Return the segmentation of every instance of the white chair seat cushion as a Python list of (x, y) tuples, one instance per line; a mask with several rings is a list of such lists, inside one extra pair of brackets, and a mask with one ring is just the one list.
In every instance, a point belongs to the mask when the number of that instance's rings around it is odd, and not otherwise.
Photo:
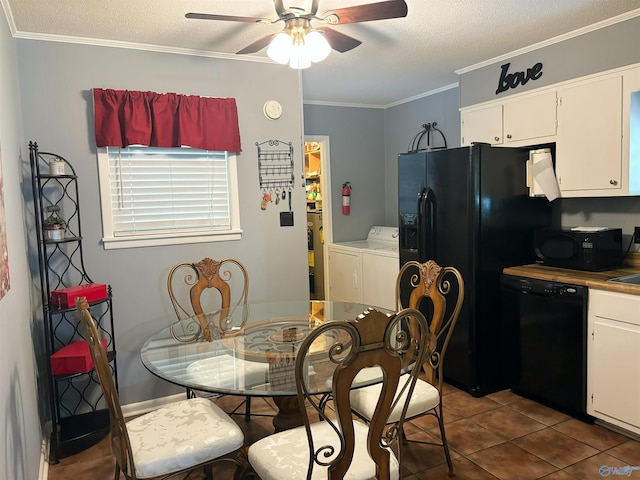
[(232, 419), (210, 400), (194, 398), (169, 405), (131, 420), (126, 423), (134, 458), (136, 474), (139, 478), (149, 478), (189, 468), (232, 452), (242, 447), (244, 440), (243, 432)]
[[(409, 406), (407, 411), (406, 418), (411, 418), (424, 413), (438, 406), (440, 401), (440, 396), (438, 391), (434, 386), (423, 380), (418, 379), (415, 386)], [(371, 419), (381, 392), (382, 384), (376, 384), (371, 386), (351, 390), (350, 394), (351, 406), (352, 410), (356, 412), (366, 419)], [(389, 417), (388, 423), (393, 423), (399, 420), (407, 393), (406, 390), (401, 399), (391, 413)], [(404, 384), (401, 380), (399, 389)]]
[[(262, 480), (289, 480), (306, 479), (309, 463), (309, 453), (307, 435), (304, 426), (269, 435), (251, 445), (248, 452), (249, 462), (255, 471)], [(362, 480), (375, 478), (376, 470), (376, 465), (370, 457), (367, 448), (367, 439), (368, 427), (360, 421), (354, 422), (355, 440), (354, 458), (344, 478), (348, 480)], [(323, 421), (310, 425), (315, 448), (325, 445), (332, 445), (335, 449), (335, 455), (339, 453), (339, 441), (338, 436), (327, 422)], [(311, 479), (316, 480), (324, 480), (328, 478), (327, 468), (314, 463)], [(399, 471), (398, 462), (394, 454), (390, 450), (390, 458), (391, 480), (399, 479)]]
[(226, 354), (216, 356), (195, 361), (188, 365), (186, 369), (186, 376), (189, 382), (201, 385), (212, 385), (218, 388), (233, 390), (248, 388), (253, 385), (265, 384), (268, 380), (268, 362), (261, 363), (249, 361)]

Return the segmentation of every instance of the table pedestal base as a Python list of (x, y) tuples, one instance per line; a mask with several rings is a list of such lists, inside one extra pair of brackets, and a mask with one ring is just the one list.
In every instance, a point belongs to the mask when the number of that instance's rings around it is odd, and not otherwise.
[(303, 418), (297, 396), (291, 396), (289, 397), (273, 397), (273, 401), (278, 408), (278, 412), (273, 419), (273, 424), (276, 433), (285, 430), (297, 427), (303, 425)]

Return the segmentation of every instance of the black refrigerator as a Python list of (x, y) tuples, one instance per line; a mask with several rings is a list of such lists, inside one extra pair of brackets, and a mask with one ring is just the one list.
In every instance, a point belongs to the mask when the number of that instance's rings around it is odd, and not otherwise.
[(529, 197), (526, 182), (526, 164), (529, 154), (528, 149), (492, 147), (488, 144), (476, 144), (466, 147), (400, 154), (398, 163), (399, 193), (400, 266), (411, 260), (422, 262), (432, 259), (442, 266), (453, 266), (459, 270), (465, 282), (464, 303), (444, 360), (444, 376), (446, 381), (478, 397), (509, 387), (509, 370), (507, 365), (516, 339), (509, 333), (513, 327), (503, 324), (501, 313), (500, 276), (503, 268), (533, 262), (532, 238), (534, 229), (551, 225), (551, 205), (545, 198)]

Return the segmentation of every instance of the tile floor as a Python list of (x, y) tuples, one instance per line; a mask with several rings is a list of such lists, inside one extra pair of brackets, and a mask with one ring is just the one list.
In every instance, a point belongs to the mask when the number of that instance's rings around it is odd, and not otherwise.
[[(463, 391), (447, 385), (443, 399), (446, 428), (457, 480), (523, 480), (534, 479), (557, 480), (579, 479), (583, 480), (604, 478), (599, 472), (602, 466), (639, 468), (622, 475), (620, 471), (610, 473), (609, 478), (640, 478), (640, 442), (597, 425), (588, 424), (563, 414), (506, 390), (476, 399)], [(105, 480), (113, 478), (113, 462), (106, 439), (93, 447), (49, 467), (48, 480)], [(449, 479), (442, 447), (419, 444), (410, 444), (404, 451), (402, 478), (406, 480), (431, 479), (429, 480)], [(270, 417), (253, 416), (251, 422), (245, 423), (243, 416), (233, 416), (243, 428), (248, 445), (273, 431)], [(406, 430), (409, 437), (439, 437), (436, 421), (430, 417), (423, 417), (411, 423)], [(229, 466), (221, 464), (214, 469), (214, 479), (230, 479), (234, 477)], [(252, 413), (272, 413), (272, 404), (256, 399), (252, 406)], [(234, 397), (222, 397), (217, 403), (229, 405), (240, 400)], [(198, 473), (189, 478), (202, 478)]]

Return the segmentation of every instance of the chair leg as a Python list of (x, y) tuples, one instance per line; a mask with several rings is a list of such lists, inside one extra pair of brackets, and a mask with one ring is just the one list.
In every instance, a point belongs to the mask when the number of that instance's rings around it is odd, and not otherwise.
[(250, 421), (251, 411), (251, 397), (247, 396), (245, 399), (245, 420), (246, 422)]
[(114, 480), (119, 480), (120, 476), (120, 468), (117, 462), (116, 463), (114, 473)]
[(455, 475), (448, 446), (448, 441), (447, 443), (446, 437), (443, 419), (441, 414), (436, 414), (436, 418), (437, 418), (441, 435), (441, 438), (448, 467), (448, 475), (453, 476)]

